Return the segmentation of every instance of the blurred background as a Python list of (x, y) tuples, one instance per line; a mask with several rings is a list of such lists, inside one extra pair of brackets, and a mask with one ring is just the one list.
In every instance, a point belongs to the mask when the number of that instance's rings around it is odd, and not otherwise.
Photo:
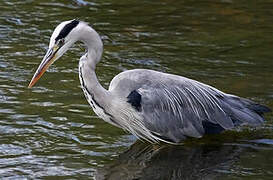
[(98, 119), (87, 103), (82, 92), (78, 78), (78, 61), (85, 50), (81, 43), (77, 44), (50, 68), (38, 83), (31, 90), (27, 86), (46, 51), (51, 33), (60, 22), (76, 18), (88, 22), (100, 34), (104, 44), (104, 52), (101, 63), (97, 66), (97, 73), (102, 85), (107, 88), (112, 78), (122, 71), (137, 68), (146, 68), (185, 76), (211, 85), (225, 92), (244, 97), (273, 108), (273, 1), (269, 0), (250, 1), (244, 0), (115, 0), (75, 0), (71, 1), (61, 0), (1, 0), (0, 5), (0, 163), (0, 178), (19, 179), (57, 178), (64, 179), (177, 179), (271, 179), (273, 175), (273, 113), (265, 115), (267, 120), (263, 126), (258, 128), (239, 129), (216, 136), (187, 140), (183, 146), (153, 146), (137, 141), (133, 136)]

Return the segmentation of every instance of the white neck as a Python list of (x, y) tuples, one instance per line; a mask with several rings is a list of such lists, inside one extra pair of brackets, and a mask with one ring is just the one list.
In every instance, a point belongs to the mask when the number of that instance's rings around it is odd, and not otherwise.
[[(103, 49), (103, 45), (101, 40), (97, 32), (90, 27), (86, 25), (79, 30), (79, 38), (78, 40), (82, 41), (87, 47), (88, 52), (80, 59), (79, 66), (79, 75), (82, 87), (85, 93), (85, 95), (88, 101), (93, 108), (94, 111), (100, 116), (97, 112), (100, 107), (105, 112), (105, 108), (106, 110), (109, 103), (110, 98), (111, 100), (110, 94), (107, 90), (102, 87), (98, 80), (95, 72), (96, 64), (100, 61)], [(95, 103), (99, 107), (95, 108), (94, 109), (94, 105)]]
[(78, 40), (83, 42), (86, 46), (88, 51), (87, 54), (88, 63), (91, 68), (94, 69), (96, 68), (96, 64), (99, 63), (100, 60), (102, 55), (103, 49), (103, 44), (100, 37), (96, 31), (87, 25), (85, 24), (84, 24), (80, 26), (80, 29), (78, 33), (79, 33)]

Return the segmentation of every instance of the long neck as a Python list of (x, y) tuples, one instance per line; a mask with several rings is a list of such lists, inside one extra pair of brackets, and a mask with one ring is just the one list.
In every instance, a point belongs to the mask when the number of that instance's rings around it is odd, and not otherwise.
[(86, 88), (86, 93), (90, 94), (89, 95), (88, 97), (93, 99), (88, 99), (91, 100), (99, 106), (103, 108), (108, 105), (107, 104), (107, 100), (109, 100), (108, 95), (109, 97), (109, 92), (105, 89), (102, 87), (97, 78), (95, 71), (96, 65), (100, 60), (102, 53), (103, 49), (103, 45), (101, 40), (99, 36), (94, 30), (89, 27), (86, 27), (81, 34), (79, 40), (83, 42), (87, 46), (88, 50), (87, 54), (80, 60), (79, 67), (80, 79), (83, 87), (81, 88)]
[(79, 36), (79, 40), (83, 42), (87, 48), (88, 52), (87, 53), (87, 60), (88, 66), (95, 70), (97, 62), (98, 64), (100, 60), (102, 55), (103, 49), (103, 44), (97, 32), (90, 27), (88, 26), (84, 26), (81, 31)]

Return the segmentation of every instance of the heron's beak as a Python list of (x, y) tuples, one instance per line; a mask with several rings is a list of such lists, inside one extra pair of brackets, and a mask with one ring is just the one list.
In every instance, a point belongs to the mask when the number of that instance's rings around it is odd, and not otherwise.
[(49, 49), (43, 59), (35, 73), (31, 81), (28, 86), (28, 88), (31, 88), (41, 77), (51, 64), (55, 61), (57, 56), (56, 54), (59, 49), (59, 48), (56, 44), (54, 47)]

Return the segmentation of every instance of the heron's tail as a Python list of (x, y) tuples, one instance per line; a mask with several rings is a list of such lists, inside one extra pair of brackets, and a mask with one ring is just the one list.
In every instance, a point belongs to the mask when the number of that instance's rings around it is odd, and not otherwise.
[(244, 102), (246, 107), (255, 112), (261, 116), (265, 113), (271, 112), (271, 109), (266, 106), (256, 103), (247, 99), (241, 98), (242, 99), (240, 100)]
[(231, 95), (223, 98), (220, 100), (222, 103), (222, 108), (225, 112), (225, 113), (229, 115), (235, 126), (246, 124), (252, 126), (256, 126), (262, 124), (264, 121), (263, 113), (271, 112), (271, 109), (263, 105), (261, 105), (250, 100)]

